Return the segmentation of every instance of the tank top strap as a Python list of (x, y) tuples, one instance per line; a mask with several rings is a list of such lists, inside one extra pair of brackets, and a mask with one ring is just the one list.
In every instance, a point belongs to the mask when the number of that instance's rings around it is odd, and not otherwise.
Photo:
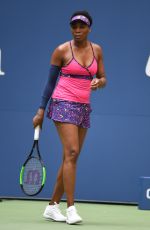
[(72, 55), (73, 59), (74, 57), (72, 46), (71, 41), (70, 42), (70, 47)]
[(92, 47), (93, 56), (95, 59), (95, 55), (92, 43), (90, 41), (91, 49)]

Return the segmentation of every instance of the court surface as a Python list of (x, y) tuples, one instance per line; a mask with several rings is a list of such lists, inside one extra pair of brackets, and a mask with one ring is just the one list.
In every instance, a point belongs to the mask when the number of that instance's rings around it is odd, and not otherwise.
[[(95, 229), (106, 230), (146, 230), (150, 229), (150, 211), (144, 211), (138, 210), (137, 206), (114, 205), (94, 204), (76, 203), (76, 208), (77, 206), (78, 211), (84, 220), (82, 224), (78, 225), (67, 225), (66, 223), (62, 223), (47, 221), (42, 218), (42, 214), (44, 209), (48, 202), (44, 201), (27, 201), (17, 200), (19, 201), (11, 200), (3, 200), (3, 202), (0, 202), (0, 230), (28, 230), (26, 229), (35, 230), (58, 230), (74, 229), (91, 230)], [(65, 215), (66, 203), (62, 202), (60, 206)]]

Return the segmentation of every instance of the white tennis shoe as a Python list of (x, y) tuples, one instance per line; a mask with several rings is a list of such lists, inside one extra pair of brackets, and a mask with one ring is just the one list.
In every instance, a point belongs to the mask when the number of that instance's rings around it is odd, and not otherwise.
[(74, 224), (82, 222), (82, 218), (79, 216), (75, 207), (76, 206), (69, 206), (71, 207), (67, 208), (66, 213), (67, 217), (66, 222), (69, 224)]
[(47, 219), (48, 221), (49, 219), (60, 222), (64, 222), (66, 221), (66, 217), (62, 214), (60, 209), (59, 208), (59, 203), (58, 205), (55, 201), (54, 204), (55, 205), (48, 205), (45, 210), (43, 214), (43, 217)]

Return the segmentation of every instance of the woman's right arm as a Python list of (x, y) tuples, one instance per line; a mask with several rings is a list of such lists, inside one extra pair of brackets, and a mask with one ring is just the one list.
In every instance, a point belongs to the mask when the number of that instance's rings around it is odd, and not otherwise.
[(52, 94), (56, 84), (57, 79), (59, 75), (60, 69), (62, 65), (63, 61), (63, 52), (62, 46), (58, 46), (54, 51), (51, 57), (49, 74), (47, 82), (44, 89), (40, 105), (38, 110), (36, 114), (33, 118), (33, 124), (34, 128), (39, 125), (42, 129), (42, 125), (44, 117), (44, 113), (48, 102)]

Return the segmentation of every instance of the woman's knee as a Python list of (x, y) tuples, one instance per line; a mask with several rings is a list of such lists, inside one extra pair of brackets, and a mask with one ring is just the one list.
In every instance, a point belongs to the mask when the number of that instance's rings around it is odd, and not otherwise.
[(71, 148), (64, 149), (64, 161), (67, 163), (71, 163), (75, 164), (77, 161), (79, 154), (79, 148), (77, 147), (69, 147)]

